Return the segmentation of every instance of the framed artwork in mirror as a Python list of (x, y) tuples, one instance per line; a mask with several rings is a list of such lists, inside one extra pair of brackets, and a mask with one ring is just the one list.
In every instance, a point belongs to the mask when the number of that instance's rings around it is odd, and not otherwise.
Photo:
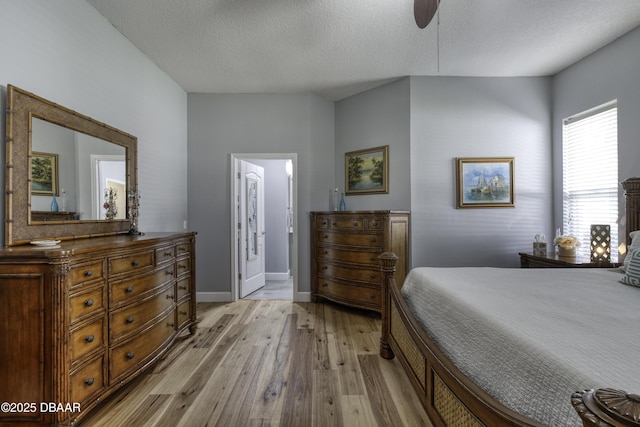
[(365, 194), (388, 193), (389, 191), (388, 165), (389, 159), (389, 145), (350, 152), (345, 153), (345, 195)]
[(59, 194), (58, 183), (58, 154), (39, 152), (32, 152), (31, 161), (31, 193), (35, 195), (43, 195), (58, 196)]
[(502, 158), (456, 158), (456, 197), (457, 203), (456, 208), (486, 208), (515, 207), (514, 157), (506, 157)]

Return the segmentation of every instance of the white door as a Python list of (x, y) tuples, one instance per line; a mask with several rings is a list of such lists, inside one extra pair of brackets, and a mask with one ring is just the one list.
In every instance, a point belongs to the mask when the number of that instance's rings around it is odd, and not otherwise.
[(241, 275), (239, 289), (241, 299), (265, 285), (264, 226), (264, 179), (264, 168), (240, 159), (241, 168), (239, 188), (240, 186), (239, 214), (240, 222), (239, 232), (240, 248), (240, 271)]

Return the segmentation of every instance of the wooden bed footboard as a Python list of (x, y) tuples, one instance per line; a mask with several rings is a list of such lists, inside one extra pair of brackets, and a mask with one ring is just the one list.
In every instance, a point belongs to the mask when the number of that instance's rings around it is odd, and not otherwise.
[[(384, 276), (382, 291), (382, 329), (380, 343), (380, 356), (389, 359), (397, 356), (410, 380), (434, 426), (439, 427), (511, 426), (524, 427), (542, 426), (543, 425), (521, 415), (501, 404), (467, 378), (444, 354), (422, 329), (416, 319), (410, 312), (401, 295), (401, 287), (394, 277), (396, 257), (394, 253), (382, 253), (379, 258)], [(571, 400), (585, 427), (628, 426), (640, 427), (640, 396), (629, 394), (618, 390), (601, 389), (578, 392), (566, 398)]]

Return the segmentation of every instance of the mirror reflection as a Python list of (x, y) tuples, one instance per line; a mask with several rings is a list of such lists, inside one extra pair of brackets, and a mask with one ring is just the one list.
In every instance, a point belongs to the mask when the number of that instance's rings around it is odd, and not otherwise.
[(122, 146), (37, 118), (33, 116), (31, 149), (32, 153), (31, 176), (31, 222), (61, 220), (85, 220), (126, 219), (126, 148)]

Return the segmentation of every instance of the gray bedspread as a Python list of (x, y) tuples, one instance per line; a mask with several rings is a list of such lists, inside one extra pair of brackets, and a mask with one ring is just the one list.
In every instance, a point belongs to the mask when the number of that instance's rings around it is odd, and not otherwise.
[(411, 309), (428, 334), (460, 369), (477, 384), (503, 404), (532, 419), (551, 426), (581, 426), (579, 418), (571, 406), (570, 397), (574, 391), (591, 388), (610, 387), (636, 393), (640, 393), (640, 289), (620, 284), (621, 273), (602, 269), (513, 269), (468, 267), (464, 268), (415, 268), (406, 278), (402, 292)]

